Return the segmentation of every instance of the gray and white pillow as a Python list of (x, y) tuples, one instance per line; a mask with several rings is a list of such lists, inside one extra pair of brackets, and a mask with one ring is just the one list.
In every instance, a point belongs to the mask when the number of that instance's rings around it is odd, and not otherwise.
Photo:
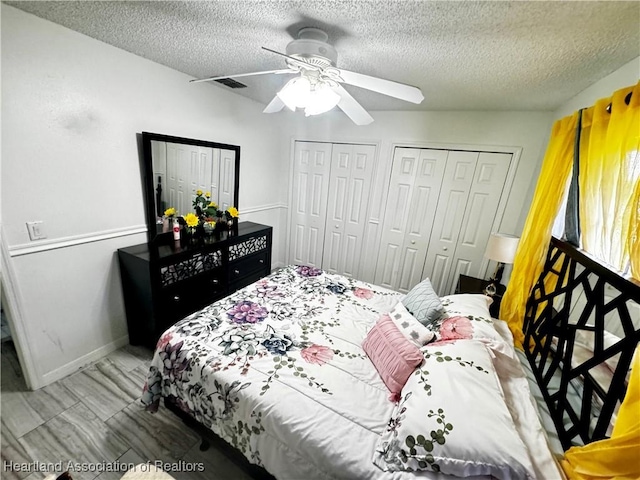
[(400, 302), (388, 314), (392, 321), (398, 329), (405, 337), (419, 348), (435, 340), (436, 338), (436, 333), (430, 330), (419, 322), (418, 320), (409, 313), (404, 305)]
[(402, 300), (402, 303), (411, 314), (423, 325), (431, 330), (437, 331), (441, 322), (446, 317), (446, 312), (440, 299), (434, 290), (428, 278), (426, 278), (412, 289)]

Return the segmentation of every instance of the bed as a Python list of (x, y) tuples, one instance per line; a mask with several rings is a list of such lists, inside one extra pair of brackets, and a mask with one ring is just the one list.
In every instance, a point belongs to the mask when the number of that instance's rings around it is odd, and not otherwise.
[[(439, 299), (446, 314), (436, 336), (423, 346), (425, 330), (416, 332), (397, 292), (305, 266), (289, 266), (185, 318), (166, 331), (158, 343), (144, 388), (143, 401), (149, 411), (158, 409), (162, 398), (205, 427), (243, 454), (250, 463), (260, 466), (278, 479), (380, 478), (384, 479), (447, 478), (451, 475), (473, 478), (561, 478), (531, 395), (526, 374), (513, 348), (512, 337), (504, 322), (490, 318), (488, 298), (482, 295), (453, 295)], [(408, 325), (403, 337), (413, 340), (421, 359), (401, 388), (394, 391), (379, 359), (398, 347), (385, 335), (371, 348), (373, 334), (392, 318), (399, 330)]]

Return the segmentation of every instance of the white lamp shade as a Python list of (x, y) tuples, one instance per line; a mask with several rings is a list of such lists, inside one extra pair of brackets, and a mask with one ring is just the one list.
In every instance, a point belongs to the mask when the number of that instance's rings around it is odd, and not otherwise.
[(494, 233), (490, 236), (484, 256), (488, 259), (503, 263), (513, 263), (513, 262), (519, 241), (519, 237), (506, 234)]
[(322, 114), (334, 108), (340, 102), (340, 96), (328, 85), (324, 83), (317, 83), (315, 87), (311, 92), (308, 98), (308, 102), (305, 109), (305, 116)]
[(308, 104), (311, 91), (311, 85), (308, 79), (302, 76), (293, 78), (276, 94), (290, 110), (295, 111), (296, 108), (304, 108)]

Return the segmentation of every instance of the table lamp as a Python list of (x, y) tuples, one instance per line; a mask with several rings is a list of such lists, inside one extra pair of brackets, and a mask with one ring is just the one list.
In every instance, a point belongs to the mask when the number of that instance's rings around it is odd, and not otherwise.
[(505, 265), (507, 263), (513, 263), (519, 240), (520, 238), (512, 235), (497, 233), (491, 233), (484, 256), (489, 259), (497, 262), (496, 268), (493, 275), (490, 279), (490, 282), (485, 289), (485, 293), (491, 296), (495, 294), (497, 289), (496, 285), (500, 283)]

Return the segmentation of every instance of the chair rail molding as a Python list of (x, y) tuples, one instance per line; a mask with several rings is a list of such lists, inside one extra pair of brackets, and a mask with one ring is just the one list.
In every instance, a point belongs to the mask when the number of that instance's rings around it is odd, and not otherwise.
[(12, 257), (42, 252), (69, 247), (121, 237), (126, 236), (146, 233), (147, 229), (146, 225), (136, 225), (136, 226), (113, 229), (53, 239), (28, 243), (29, 244), (20, 244), (8, 247), (8, 254)]

